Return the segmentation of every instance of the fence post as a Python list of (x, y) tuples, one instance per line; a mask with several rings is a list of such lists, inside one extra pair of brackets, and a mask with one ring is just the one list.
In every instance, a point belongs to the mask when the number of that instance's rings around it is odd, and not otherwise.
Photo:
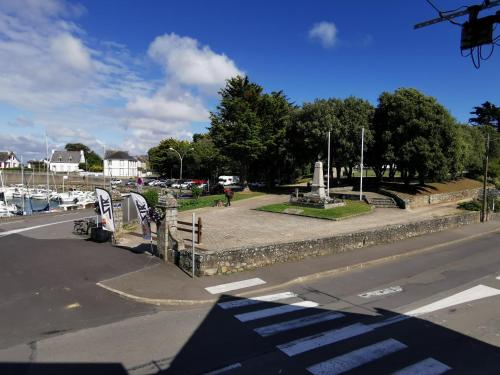
[(194, 279), (195, 275), (195, 213), (192, 213), (192, 276)]
[(200, 216), (198, 219), (198, 230), (197, 243), (199, 244), (201, 243), (202, 235), (202, 220)]

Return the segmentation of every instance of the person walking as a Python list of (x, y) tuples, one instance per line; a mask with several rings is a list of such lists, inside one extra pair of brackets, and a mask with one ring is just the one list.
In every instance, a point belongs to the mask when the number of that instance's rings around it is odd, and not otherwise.
[(229, 188), (225, 188), (224, 191), (225, 196), (226, 200), (226, 206), (231, 206), (231, 199), (233, 198), (234, 194), (234, 192)]

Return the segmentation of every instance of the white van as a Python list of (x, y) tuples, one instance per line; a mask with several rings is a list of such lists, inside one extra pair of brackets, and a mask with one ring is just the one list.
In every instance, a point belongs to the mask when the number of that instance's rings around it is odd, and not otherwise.
[(225, 186), (228, 185), (233, 185), (238, 184), (240, 180), (238, 176), (219, 176), (218, 181), (218, 183)]

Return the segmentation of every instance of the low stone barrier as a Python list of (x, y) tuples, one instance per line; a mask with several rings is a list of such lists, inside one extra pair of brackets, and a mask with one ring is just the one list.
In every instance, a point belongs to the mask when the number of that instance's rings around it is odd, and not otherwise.
[[(207, 276), (219, 274), (227, 274), (262, 267), (276, 263), (295, 261), (310, 257), (337, 254), (356, 249), (393, 242), (413, 237), (480, 222), (480, 212), (468, 211), (454, 215), (405, 224), (391, 225), (386, 227), (343, 234), (323, 238), (276, 244), (235, 248), (216, 251), (197, 251), (195, 262), (196, 274), (200, 276)], [(191, 253), (190, 248), (179, 252), (179, 266), (187, 271), (191, 271)]]
[(401, 208), (414, 208), (443, 203), (459, 201), (469, 199), (477, 199), (482, 193), (482, 188), (477, 188), (473, 189), (469, 189), (439, 194), (421, 195), (413, 196), (410, 198), (403, 198), (394, 192), (383, 189), (379, 189), (379, 193), (389, 196), (395, 199), (398, 204)]

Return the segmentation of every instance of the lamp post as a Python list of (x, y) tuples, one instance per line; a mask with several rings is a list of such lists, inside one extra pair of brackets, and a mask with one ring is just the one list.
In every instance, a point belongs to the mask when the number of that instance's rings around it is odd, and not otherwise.
[(193, 150), (193, 148), (190, 148), (182, 155), (175, 149), (173, 147), (169, 147), (169, 150), (176, 152), (180, 159), (180, 178), (178, 179), (182, 180), (182, 175), (183, 161), (183, 157), (191, 150)]

